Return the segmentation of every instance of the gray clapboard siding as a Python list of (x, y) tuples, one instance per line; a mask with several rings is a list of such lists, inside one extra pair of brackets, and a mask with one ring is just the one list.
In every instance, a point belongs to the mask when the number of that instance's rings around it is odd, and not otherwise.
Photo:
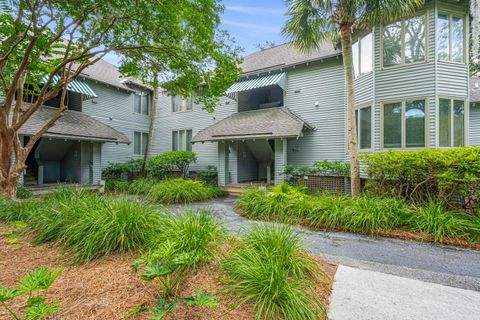
[(470, 107), (470, 114), (469, 125), (470, 129), (469, 140), (469, 145), (474, 146), (480, 146), (480, 106), (476, 106), (474, 107)]

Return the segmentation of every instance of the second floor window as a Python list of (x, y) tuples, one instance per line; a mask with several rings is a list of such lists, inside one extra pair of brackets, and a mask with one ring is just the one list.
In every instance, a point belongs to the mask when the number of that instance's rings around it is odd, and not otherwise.
[(353, 56), (354, 74), (357, 78), (359, 75), (368, 73), (372, 71), (373, 59), (373, 37), (371, 33), (370, 33), (362, 37), (352, 45)]
[(133, 142), (134, 149), (134, 154), (137, 155), (144, 155), (147, 147), (148, 141), (148, 133), (134, 131), (134, 144)]
[(462, 63), (464, 62), (464, 50), (465, 42), (464, 29), (465, 27), (464, 18), (452, 15), (438, 14), (437, 25), (438, 29), (437, 34), (437, 55), (439, 60), (450, 61)]
[(384, 26), (382, 39), (383, 51), (383, 66), (386, 67), (396, 65), (413, 63), (425, 60), (426, 38), (426, 15), (421, 15), (404, 20), (395, 22), (391, 24)]
[(171, 98), (171, 102), (172, 112), (177, 112), (188, 111), (192, 110), (193, 106), (193, 102), (191, 98), (189, 97), (186, 98), (181, 96), (172, 96)]
[(421, 148), (425, 147), (426, 131), (426, 100), (407, 100), (402, 102), (387, 103), (383, 105), (383, 148)]
[(177, 130), (172, 132), (172, 151), (179, 151), (181, 150), (192, 151), (192, 146), (191, 142), (192, 136), (192, 131), (191, 129), (189, 130)]
[(372, 110), (371, 106), (369, 106), (360, 108), (355, 111), (357, 127), (357, 137), (358, 141), (359, 149), (369, 149), (373, 146), (371, 145), (372, 141)]
[(134, 112), (140, 114), (148, 115), (149, 113), (149, 106), (150, 102), (149, 95), (147, 94), (134, 94)]
[(464, 145), (465, 121), (465, 103), (463, 100), (447, 99), (439, 99), (439, 147), (458, 147)]

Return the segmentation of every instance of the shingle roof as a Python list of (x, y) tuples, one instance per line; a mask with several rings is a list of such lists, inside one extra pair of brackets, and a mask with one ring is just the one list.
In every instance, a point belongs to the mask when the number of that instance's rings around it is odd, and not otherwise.
[(284, 107), (278, 108), (273, 108), (242, 112), (236, 113), (200, 131), (193, 137), (192, 142), (231, 140), (257, 139), (264, 138), (286, 138), (299, 137), (304, 127), (305, 128), (313, 129), (309, 124), (291, 112), (288, 108)]
[[(71, 110), (67, 110), (61, 118), (57, 120), (55, 125), (42, 136), (46, 137), (66, 139), (90, 141), (111, 142), (130, 144), (130, 140), (124, 134), (101, 122), (81, 112)], [(22, 135), (33, 135), (39, 131), (53, 116), (58, 109), (52, 107), (42, 106), (39, 110), (34, 113), (30, 118), (22, 127), (19, 133)]]
[(470, 80), (470, 103), (475, 103), (480, 102), (480, 78), (476, 77), (471, 77)]
[(307, 54), (300, 53), (299, 51), (288, 44), (283, 44), (256, 52), (246, 56), (242, 64), (240, 65), (244, 73), (249, 73), (257, 71), (272, 69), (276, 69), (305, 62), (312, 61), (341, 54), (341, 50), (335, 48), (331, 43), (325, 42), (318, 50)]
[(117, 87), (132, 91), (132, 89), (125, 84), (125, 81), (129, 79), (125, 77), (119, 72), (117, 67), (103, 60), (99, 60), (99, 61), (83, 70), (80, 76), (81, 76), (95, 80)]

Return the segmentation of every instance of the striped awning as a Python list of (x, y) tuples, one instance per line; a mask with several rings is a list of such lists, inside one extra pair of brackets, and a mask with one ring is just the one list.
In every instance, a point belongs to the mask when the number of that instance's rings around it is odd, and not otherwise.
[(284, 90), (286, 90), (286, 73), (278, 73), (280, 74), (275, 74), (248, 80), (244, 80), (236, 83), (231, 86), (226, 92), (227, 96), (228, 95), (238, 92), (246, 91), (254, 89), (276, 85), (280, 86)]
[[(78, 80), (73, 80), (67, 84), (67, 89), (70, 91), (80, 93), (83, 95), (84, 100), (96, 98), (97, 96), (93, 90), (91, 89), (89, 85), (82, 81)], [(60, 80), (60, 76), (56, 75), (53, 79), (53, 83), (55, 84)], [(48, 80), (49, 76), (45, 76), (43, 80), (43, 82), (49, 81)]]

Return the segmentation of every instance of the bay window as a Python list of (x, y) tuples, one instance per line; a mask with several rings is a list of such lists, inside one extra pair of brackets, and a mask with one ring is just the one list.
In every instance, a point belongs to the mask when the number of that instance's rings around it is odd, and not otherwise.
[(371, 145), (372, 139), (372, 110), (371, 105), (367, 107), (361, 107), (355, 111), (357, 127), (357, 137), (358, 141), (359, 149), (369, 149), (373, 146)]
[(192, 131), (191, 129), (189, 130), (177, 130), (172, 132), (172, 151), (177, 151), (181, 150), (192, 151), (192, 146), (191, 142), (192, 136)]
[(373, 38), (372, 33), (370, 33), (360, 38), (355, 42), (353, 43), (352, 48), (353, 54), (353, 58), (354, 74), (357, 78), (359, 75), (368, 73), (372, 71), (373, 61)]
[(383, 27), (382, 43), (383, 47), (383, 66), (386, 67), (396, 65), (425, 61), (426, 43), (426, 15), (421, 15), (392, 23)]
[(465, 60), (465, 21), (463, 17), (446, 14), (439, 14), (437, 18), (437, 56), (439, 60), (463, 63)]
[(417, 100), (407, 100), (399, 102), (387, 103), (383, 105), (383, 148), (421, 148), (425, 147), (426, 135), (426, 101), (421, 99)]
[(464, 146), (465, 126), (465, 103), (463, 100), (447, 99), (441, 98), (439, 101), (439, 147), (455, 147)]

